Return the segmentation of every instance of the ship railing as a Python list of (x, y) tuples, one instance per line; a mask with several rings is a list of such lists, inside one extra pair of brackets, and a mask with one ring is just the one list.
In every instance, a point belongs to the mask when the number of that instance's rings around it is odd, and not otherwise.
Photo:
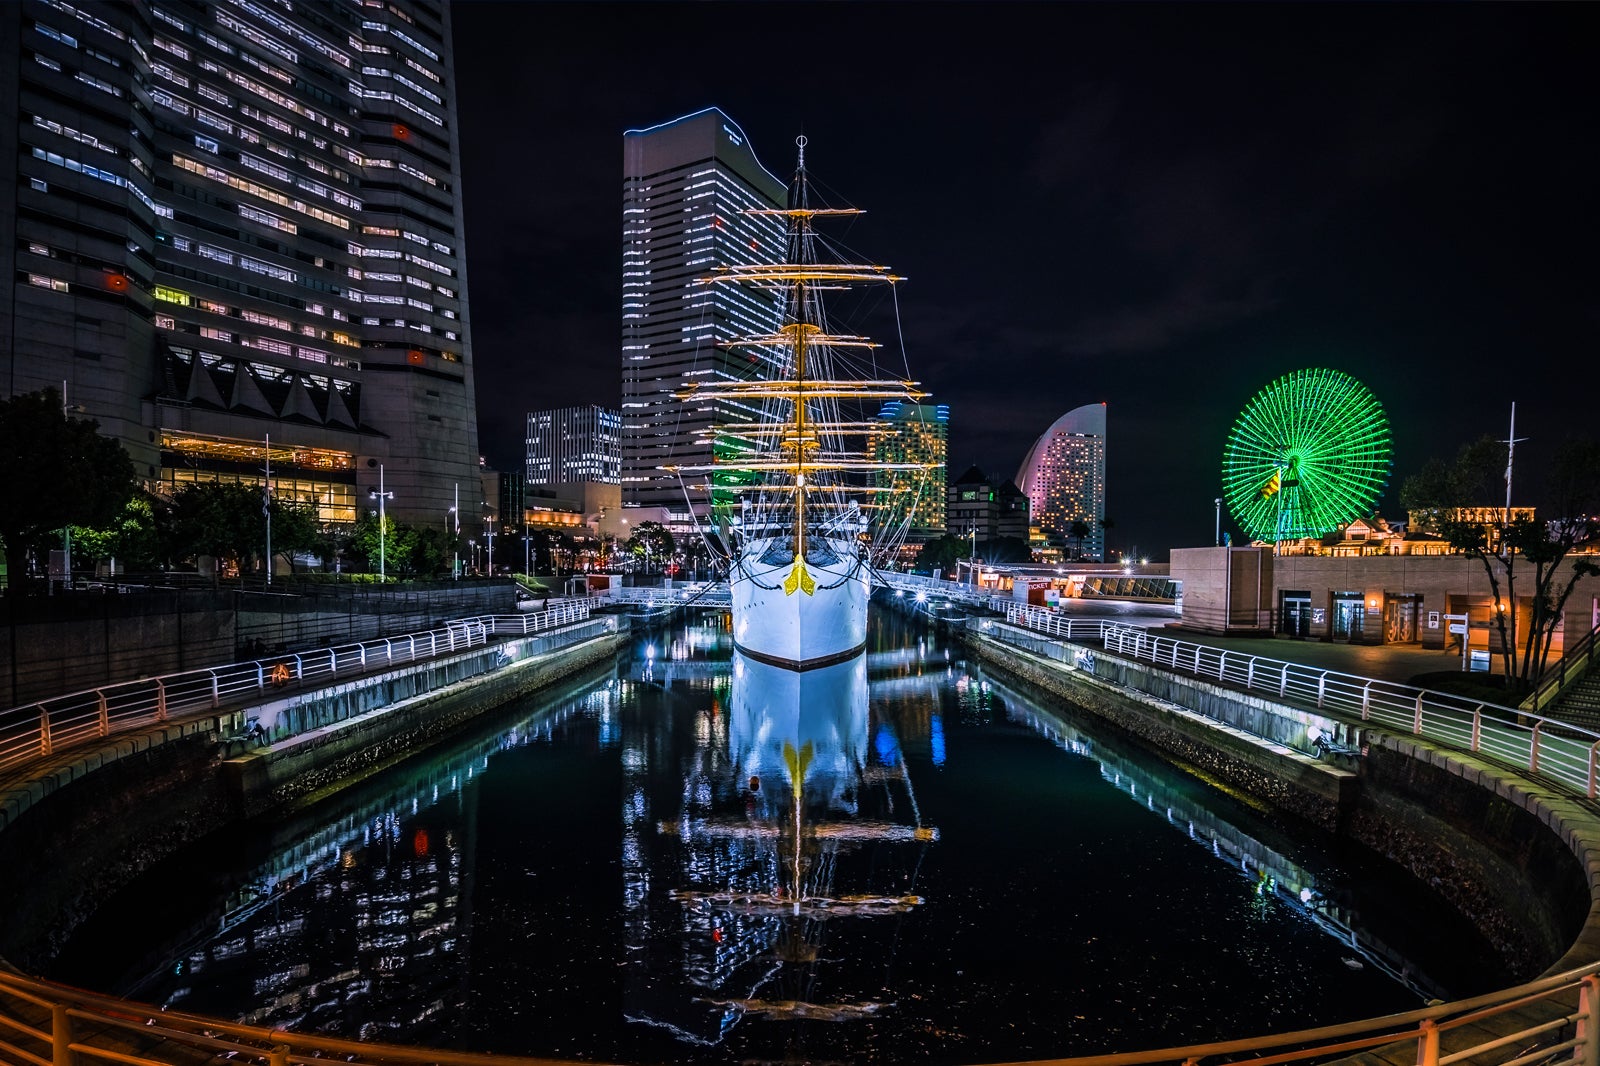
[[(1505, 1066), (1591, 1066), (1600, 1060), (1600, 962), (1480, 996), (1391, 1015), (1280, 1034), (1142, 1051), (1049, 1060), (1055, 1066), (1206, 1066), (1242, 1060), (1277, 1064), (1322, 1061), (1384, 1048), (1387, 1061), (1405, 1060), (1423, 1066), (1492, 1061)], [(240, 1024), (177, 1010), (166, 1010), (0, 970), (0, 1045), (10, 1061), (37, 1066), (118, 1062), (124, 1066), (169, 1066), (208, 1060), (271, 1066), (320, 1066), (331, 1061), (363, 1066), (438, 1064), (442, 1066), (549, 1066), (557, 1060), (461, 1052), (363, 1041)]]
[(87, 740), (106, 737), (202, 711), (215, 710), (282, 689), (320, 680), (337, 681), (391, 666), (465, 651), (497, 638), (558, 628), (588, 619), (591, 605), (580, 601), (540, 612), (475, 616), (448, 621), (429, 630), (311, 650), (287, 652), (258, 659), (109, 684), (0, 710), (0, 772)]

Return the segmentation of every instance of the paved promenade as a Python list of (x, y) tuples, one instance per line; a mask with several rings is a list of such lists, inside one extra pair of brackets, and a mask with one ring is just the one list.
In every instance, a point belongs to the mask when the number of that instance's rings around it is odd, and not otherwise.
[(1424, 650), (1418, 645), (1356, 645), (1284, 638), (1219, 636), (1173, 628), (1160, 631), (1163, 635), (1202, 645), (1375, 679), (1409, 685), (1420, 674), (1460, 670), (1460, 651)]
[[(1462, 662), (1459, 650), (1423, 650), (1420, 645), (1356, 645), (1275, 637), (1222, 636), (1183, 629), (1180, 615), (1171, 606), (1085, 599), (1062, 600), (1058, 609), (1063, 615), (1086, 619), (1103, 618), (1149, 628), (1152, 632), (1197, 644), (1365, 677), (1408, 685), (1419, 674), (1459, 670)], [(1493, 657), (1490, 665), (1498, 673), (1500, 662)]]

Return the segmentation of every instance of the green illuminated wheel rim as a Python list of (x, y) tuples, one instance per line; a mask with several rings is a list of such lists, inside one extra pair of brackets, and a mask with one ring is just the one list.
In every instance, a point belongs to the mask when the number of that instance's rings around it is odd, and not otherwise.
[(1232, 517), (1253, 540), (1269, 541), (1324, 536), (1356, 519), (1366, 517), (1386, 483), (1390, 467), (1391, 443), (1388, 421), (1380, 403), (1360, 382), (1342, 372), (1322, 368), (1297, 371), (1279, 378), (1256, 395), (1238, 417), (1229, 435), (1223, 458), (1223, 490)]

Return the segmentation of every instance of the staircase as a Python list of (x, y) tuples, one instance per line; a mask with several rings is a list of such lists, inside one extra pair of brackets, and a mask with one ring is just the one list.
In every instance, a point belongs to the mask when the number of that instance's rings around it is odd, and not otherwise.
[(1522, 707), (1558, 720), (1586, 726), (1600, 726), (1600, 667), (1600, 625), (1596, 627), (1574, 645), (1566, 649), (1561, 659), (1545, 673)]
[(1572, 683), (1549, 710), (1548, 716), (1558, 720), (1591, 727), (1600, 725), (1600, 670), (1591, 669), (1585, 677)]

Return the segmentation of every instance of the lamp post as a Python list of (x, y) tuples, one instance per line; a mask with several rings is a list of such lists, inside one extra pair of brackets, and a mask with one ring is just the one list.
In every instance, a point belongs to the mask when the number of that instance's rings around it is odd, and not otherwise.
[(265, 459), (262, 509), (265, 520), (265, 546), (266, 552), (265, 567), (266, 571), (265, 584), (270, 587), (272, 580), (271, 515), (270, 503), (271, 499), (270, 437), (267, 433), (264, 437), (265, 449)]
[(369, 498), (377, 499), (379, 506), (378, 514), (380, 522), (380, 583), (386, 583), (386, 526), (385, 501), (393, 498), (394, 494), (384, 490), (384, 466), (379, 464), (380, 483), (378, 491), (369, 492)]
[(495, 535), (491, 524), (486, 524), (486, 534), (487, 554), (486, 567), (490, 577), (494, 576), (493, 563), (493, 539)]
[(1215, 546), (1221, 546), (1220, 511), (1223, 500), (1220, 498), (1214, 498), (1215, 510)]
[(454, 487), (454, 505), (446, 511), (453, 521), (452, 545), (453, 549), (453, 566), (452, 575), (453, 579), (458, 581), (460, 576), (459, 547), (460, 520), (459, 513), (459, 487), (457, 483)]

